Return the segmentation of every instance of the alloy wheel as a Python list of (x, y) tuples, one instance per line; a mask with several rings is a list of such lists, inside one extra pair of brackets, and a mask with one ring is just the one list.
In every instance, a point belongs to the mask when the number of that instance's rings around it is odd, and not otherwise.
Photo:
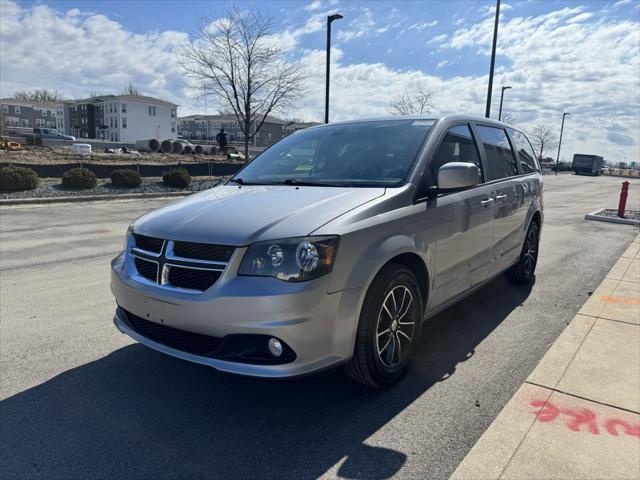
[(415, 304), (411, 291), (405, 285), (397, 285), (388, 293), (383, 302), (379, 312), (376, 331), (376, 346), (379, 359), (386, 368), (393, 368), (401, 364), (410, 352), (416, 325)]
[(524, 265), (525, 273), (528, 277), (532, 276), (534, 271), (537, 259), (538, 241), (538, 233), (537, 228), (530, 228), (527, 237), (525, 244), (524, 251)]

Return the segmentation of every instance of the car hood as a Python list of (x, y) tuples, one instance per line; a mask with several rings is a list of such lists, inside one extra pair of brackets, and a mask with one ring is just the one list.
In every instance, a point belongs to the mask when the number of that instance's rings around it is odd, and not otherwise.
[(146, 214), (135, 222), (134, 230), (140, 234), (175, 240), (242, 246), (258, 241), (301, 236), (305, 236), (337, 217), (384, 194), (385, 188), (310, 187), (300, 186), (239, 186), (224, 185), (196, 194)]

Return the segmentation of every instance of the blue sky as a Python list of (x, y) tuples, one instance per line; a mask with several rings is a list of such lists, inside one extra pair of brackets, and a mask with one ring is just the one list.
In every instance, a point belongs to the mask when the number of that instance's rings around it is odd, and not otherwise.
[[(193, 31), (204, 14), (216, 19), (226, 7), (256, 7), (276, 17), (275, 34), (291, 60), (300, 62), (308, 74), (307, 95), (280, 115), (318, 121), (322, 114), (326, 14), (340, 12), (345, 18), (333, 23), (332, 114), (333, 120), (388, 114), (390, 100), (396, 95), (421, 88), (434, 92), (434, 113), (484, 113), (494, 1), (475, 0), (443, 1), (356, 1), (332, 0), (227, 2), (171, 0), (49, 1), (0, 0), (0, 94), (5, 97), (20, 88), (53, 87), (72, 97), (118, 91), (131, 81), (149, 95), (168, 97), (181, 105), (180, 114), (202, 112), (204, 106), (194, 100), (177, 65), (178, 47)], [(493, 109), (497, 113), (500, 85), (512, 85), (505, 98), (505, 111), (525, 130), (538, 123), (555, 125), (564, 111), (571, 111), (566, 140), (568, 150), (601, 153), (611, 159), (639, 160), (640, 146), (640, 0), (581, 1), (565, 0), (512, 0), (502, 2)], [(30, 32), (27, 36), (15, 34), (26, 29)]]

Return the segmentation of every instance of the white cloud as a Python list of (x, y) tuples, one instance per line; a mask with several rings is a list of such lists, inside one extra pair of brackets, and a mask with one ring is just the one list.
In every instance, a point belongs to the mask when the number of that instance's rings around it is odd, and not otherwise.
[(432, 21), (421, 22), (415, 23), (413, 24), (408, 27), (409, 30), (414, 30), (421, 31), (432, 27), (438, 24), (438, 20), (434, 20)]
[[(640, 157), (640, 81), (637, 74), (640, 69), (640, 38), (637, 33), (640, 28), (638, 21), (603, 19), (589, 22), (591, 15), (584, 7), (579, 6), (572, 8), (565, 8), (534, 17), (520, 17), (501, 20), (498, 39), (498, 66), (494, 85), (508, 84), (513, 87), (505, 100), (505, 106), (524, 126), (540, 121), (556, 123), (564, 110), (571, 112), (563, 150), (568, 155), (573, 151), (582, 150), (599, 152), (614, 161), (618, 147), (624, 148), (630, 158)], [(493, 18), (487, 18), (479, 23), (457, 30), (444, 46), (452, 51), (459, 51), (463, 56), (472, 52), (490, 56), (493, 31)], [(604, 127), (613, 122), (617, 125), (615, 135), (608, 135)], [(494, 95), (494, 109), (499, 99), (499, 95)]]
[(322, 7), (322, 3), (321, 0), (314, 0), (303, 8), (307, 11), (313, 11), (321, 8)]
[(618, 0), (614, 5), (614, 7), (618, 7), (626, 5), (631, 3), (631, 0)]
[[(574, 6), (531, 17), (501, 17), (493, 110), (497, 111), (500, 84), (513, 86), (505, 97), (504, 111), (511, 113), (525, 130), (540, 120), (559, 129), (562, 110), (569, 111), (563, 144), (563, 156), (578, 151), (600, 154), (613, 161), (625, 156), (631, 161), (640, 158), (640, 83), (637, 73), (640, 69), (640, 22), (599, 17), (596, 22), (584, 6)], [(28, 8), (7, 0), (0, 0), (0, 96), (7, 96), (19, 89), (41, 87), (57, 89), (70, 97), (83, 97), (94, 91), (115, 93), (131, 82), (147, 94), (166, 97), (182, 105), (180, 115), (199, 112), (202, 108), (190, 104), (176, 56), (176, 49), (188, 36), (183, 32), (171, 31), (134, 34), (110, 18), (75, 9), (60, 13), (40, 3)], [(406, 90), (432, 89), (438, 113), (458, 113), (483, 114), (488, 74), (463, 71), (453, 78), (443, 78), (435, 73), (447, 65), (464, 65), (467, 56), (488, 60), (491, 48), (494, 18), (489, 16), (457, 29), (450, 35), (442, 33), (420, 43), (439, 46), (430, 49), (432, 68), (426, 72), (410, 68), (394, 69), (382, 63), (348, 63), (344, 61), (347, 44), (332, 50), (331, 119), (336, 120), (389, 114), (389, 100)], [(300, 58), (308, 76), (305, 96), (285, 115), (312, 120), (322, 120), (324, 100), (325, 53), (323, 49), (301, 51), (300, 43), (303, 36), (320, 32), (325, 28), (327, 1), (302, 24), (290, 25), (269, 39), (283, 47), (295, 58)], [(407, 29), (418, 19), (407, 21), (398, 11), (388, 14), (386, 23), (376, 23), (369, 9), (359, 8), (359, 14), (344, 31), (342, 40), (381, 34), (380, 29)], [(409, 54), (394, 47), (393, 52), (399, 56)], [(386, 43), (383, 53), (393, 46)]]
[(447, 35), (446, 34), (443, 34), (432, 37), (427, 43), (428, 44), (438, 43), (442, 42), (447, 39)]

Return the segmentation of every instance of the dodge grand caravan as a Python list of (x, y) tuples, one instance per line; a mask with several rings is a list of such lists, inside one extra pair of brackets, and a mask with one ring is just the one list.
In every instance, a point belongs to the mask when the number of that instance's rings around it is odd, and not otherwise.
[(355, 380), (378, 388), (393, 384), (406, 372), (418, 345), (423, 322), (504, 272), (513, 283), (526, 284), (534, 278), (542, 221), (542, 176), (531, 145), (522, 131), (489, 119), (455, 115), (441, 118), (401, 117), (334, 123), (299, 131), (274, 144), (224, 184), (143, 215), (130, 226), (122, 252), (112, 261), (111, 288), (118, 304), (114, 319), (117, 328), (137, 341), (166, 354), (228, 372), (263, 377), (292, 377), (339, 365)]

